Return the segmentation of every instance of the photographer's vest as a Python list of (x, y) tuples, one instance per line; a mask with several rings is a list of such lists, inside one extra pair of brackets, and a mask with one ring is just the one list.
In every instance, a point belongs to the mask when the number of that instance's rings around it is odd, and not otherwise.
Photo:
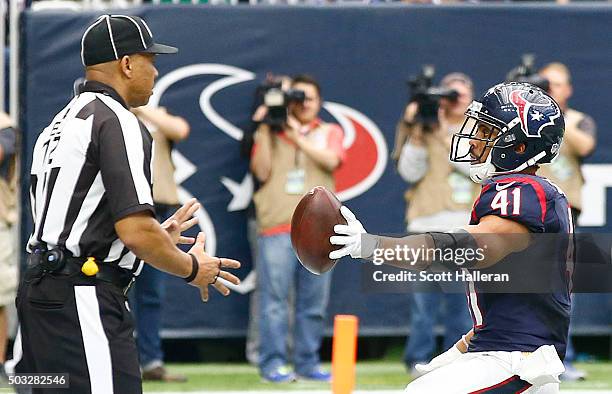
[[(302, 196), (316, 186), (323, 186), (331, 191), (335, 191), (335, 184), (333, 173), (324, 169), (297, 148), (284, 134), (272, 133), (272, 162), (271, 171), (268, 179), (254, 195), (254, 199), (259, 234), (270, 235), (276, 233), (282, 233), (290, 231), (290, 224), (293, 213)], [(334, 124), (321, 123), (304, 136), (318, 147), (323, 148), (327, 147), (328, 135)], [(303, 189), (300, 193), (291, 194), (287, 192), (289, 174), (297, 170), (304, 170)]]
[(8, 225), (12, 225), (16, 223), (17, 219), (17, 176), (16, 163), (17, 165), (16, 155), (11, 155), (8, 162), (8, 172), (6, 177), (0, 175), (0, 223)]
[[(548, 178), (562, 190), (566, 196), (571, 207), (576, 209), (581, 210), (582, 206), (581, 201), (581, 193), (584, 180), (581, 169), (581, 159), (572, 149), (568, 144), (562, 143), (558, 157), (551, 163), (547, 165), (542, 165), (538, 171), (538, 175)], [(569, 129), (572, 132), (580, 132), (578, 126), (585, 116), (585, 114), (572, 109), (567, 109), (564, 114), (566, 133)]]
[[(479, 187), (466, 176), (455, 169), (449, 159), (450, 147), (432, 132), (424, 134), (424, 144), (428, 154), (428, 168), (425, 176), (404, 194), (407, 202), (406, 219), (408, 223), (417, 218), (429, 216), (445, 211), (470, 211), (475, 197), (478, 193)], [(466, 224), (470, 218), (466, 217)]]

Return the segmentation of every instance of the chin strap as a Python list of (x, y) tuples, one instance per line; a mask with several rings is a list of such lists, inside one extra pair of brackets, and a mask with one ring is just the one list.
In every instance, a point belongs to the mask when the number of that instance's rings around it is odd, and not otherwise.
[(518, 167), (511, 171), (495, 173), (495, 175), (505, 173), (513, 173), (521, 171), (536, 164), (537, 164), (538, 161), (546, 155), (546, 151), (542, 151), (536, 155), (522, 164)]
[(492, 176), (495, 169), (494, 165), (491, 162), (491, 156), (490, 152), (487, 158), (484, 163), (474, 164), (470, 164), (470, 177), (472, 181), (479, 184), (483, 182)]
[(505, 171), (495, 171), (495, 166), (491, 162), (491, 151), (489, 154), (485, 162), (473, 165), (470, 165), (470, 177), (475, 183), (480, 183), (489, 178), (496, 175), (502, 175), (520, 172), (521, 171), (536, 164), (542, 158), (546, 155), (546, 151), (541, 151), (541, 152), (520, 165), (514, 169)]

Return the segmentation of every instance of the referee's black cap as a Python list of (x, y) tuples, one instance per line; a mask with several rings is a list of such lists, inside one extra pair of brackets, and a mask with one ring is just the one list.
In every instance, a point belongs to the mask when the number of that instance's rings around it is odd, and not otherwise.
[(83, 35), (81, 43), (81, 56), (83, 65), (88, 66), (120, 59), (122, 56), (137, 53), (168, 54), (178, 53), (178, 48), (154, 42), (151, 31), (143, 19), (137, 16), (117, 15), (101, 15), (94, 23), (89, 26)]

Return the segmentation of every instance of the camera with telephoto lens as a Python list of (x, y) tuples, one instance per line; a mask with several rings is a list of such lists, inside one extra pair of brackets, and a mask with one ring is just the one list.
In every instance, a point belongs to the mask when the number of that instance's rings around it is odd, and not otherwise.
[(438, 123), (438, 112), (441, 99), (447, 99), (450, 101), (456, 101), (459, 95), (456, 90), (438, 86), (433, 86), (433, 80), (435, 73), (435, 68), (431, 65), (424, 65), (420, 74), (415, 77), (411, 77), (407, 83), (409, 88), (410, 98), (410, 102), (416, 102), (418, 105), (418, 111), (415, 118), (415, 122), (423, 125), (424, 132), (432, 130), (434, 125)]
[(293, 89), (282, 90), (282, 82), (269, 77), (259, 88), (262, 93), (262, 101), (268, 110), (267, 114), (262, 122), (269, 125), (271, 130), (276, 131), (281, 131), (285, 126), (287, 119), (289, 104), (293, 102), (302, 104), (305, 100), (305, 92), (301, 90)]
[(521, 58), (521, 64), (509, 71), (506, 77), (506, 82), (525, 82), (536, 86), (548, 92), (549, 90), (549, 81), (537, 73), (534, 68), (535, 60), (535, 54), (523, 54)]

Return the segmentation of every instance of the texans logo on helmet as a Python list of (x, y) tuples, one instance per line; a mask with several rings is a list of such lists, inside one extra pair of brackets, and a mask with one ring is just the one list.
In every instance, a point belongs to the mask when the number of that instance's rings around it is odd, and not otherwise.
[(518, 114), (523, 132), (529, 137), (540, 137), (542, 129), (546, 126), (554, 124), (554, 120), (560, 116), (560, 111), (557, 105), (548, 97), (541, 95), (530, 95), (527, 91), (521, 90), (515, 90), (510, 93), (510, 101), (515, 108)]

